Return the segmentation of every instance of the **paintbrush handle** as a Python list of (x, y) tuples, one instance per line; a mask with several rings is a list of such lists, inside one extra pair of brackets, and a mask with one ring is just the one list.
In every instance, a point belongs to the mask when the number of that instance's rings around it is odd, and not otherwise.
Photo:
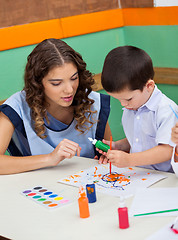
[(133, 215), (135, 216), (139, 216), (150, 215), (163, 213), (170, 212), (178, 211), (178, 209), (171, 209), (167, 210), (159, 211), (146, 213), (138, 214)]

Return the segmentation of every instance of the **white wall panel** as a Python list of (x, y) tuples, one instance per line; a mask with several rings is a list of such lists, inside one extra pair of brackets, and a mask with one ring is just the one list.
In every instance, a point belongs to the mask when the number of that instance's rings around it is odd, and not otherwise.
[(178, 0), (154, 0), (154, 5), (155, 7), (159, 7), (174, 6), (178, 6)]

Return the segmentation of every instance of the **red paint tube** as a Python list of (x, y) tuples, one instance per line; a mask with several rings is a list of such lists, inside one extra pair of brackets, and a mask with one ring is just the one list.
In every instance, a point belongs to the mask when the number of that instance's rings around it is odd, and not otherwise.
[(124, 198), (122, 197), (120, 197), (120, 202), (118, 210), (119, 224), (119, 228), (124, 229), (128, 228), (129, 226), (128, 211), (128, 209), (125, 205)]

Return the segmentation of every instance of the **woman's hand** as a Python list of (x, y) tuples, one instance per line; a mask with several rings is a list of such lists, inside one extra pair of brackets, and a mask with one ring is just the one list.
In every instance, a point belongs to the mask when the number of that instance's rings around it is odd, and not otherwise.
[(80, 149), (79, 144), (67, 139), (63, 139), (57, 146), (53, 151), (54, 152), (50, 153), (50, 158), (52, 159), (49, 159), (50, 163), (50, 165), (55, 166), (59, 163), (66, 158), (70, 159), (71, 158), (77, 153), (77, 156), (80, 156), (81, 147)]

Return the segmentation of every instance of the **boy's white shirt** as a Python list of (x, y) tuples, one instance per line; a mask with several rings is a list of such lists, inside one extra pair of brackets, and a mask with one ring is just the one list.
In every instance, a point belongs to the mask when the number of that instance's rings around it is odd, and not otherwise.
[[(178, 112), (178, 107), (176, 103), (163, 94), (155, 85), (154, 91), (148, 101), (136, 111), (132, 110), (124, 109), (122, 118), (122, 122), (125, 134), (128, 141), (131, 147), (130, 151), (131, 153), (138, 152), (142, 152), (146, 150), (150, 149), (160, 144), (168, 144), (174, 148), (174, 143), (172, 143), (171, 138), (171, 128), (175, 125), (176, 119), (175, 115), (172, 112), (169, 105), (171, 105)], [(171, 163), (171, 159), (168, 161), (157, 164), (141, 166), (144, 167), (164, 171), (172, 171)]]

